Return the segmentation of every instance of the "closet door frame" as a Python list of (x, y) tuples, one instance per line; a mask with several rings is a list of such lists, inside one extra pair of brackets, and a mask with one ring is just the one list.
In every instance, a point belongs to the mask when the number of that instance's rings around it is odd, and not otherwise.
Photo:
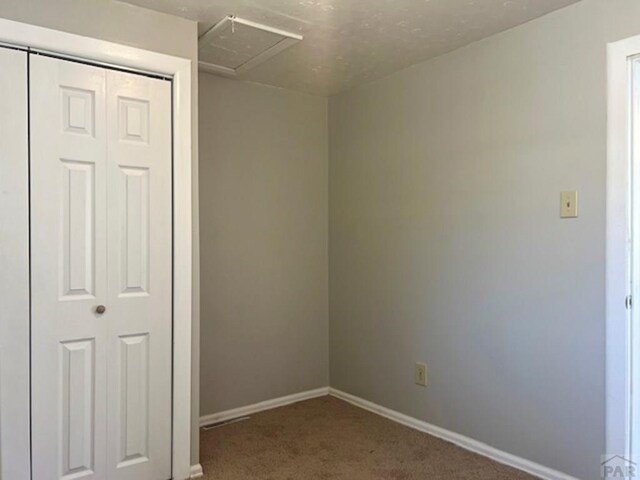
[[(172, 479), (183, 480), (191, 477), (191, 413), (192, 297), (193, 288), (192, 281), (193, 262), (192, 245), (192, 193), (191, 90), (191, 60), (172, 56), (13, 21), (0, 19), (0, 43), (31, 51), (44, 52), (64, 58), (73, 59), (121, 69), (170, 77), (172, 81), (173, 169), (173, 307), (172, 464)], [(28, 378), (30, 374), (30, 366), (24, 355), (12, 366)], [(16, 392), (16, 400), (30, 404), (28, 392)], [(22, 342), (25, 353), (29, 351), (29, 342)], [(30, 464), (25, 462), (24, 471), (30, 472)], [(0, 303), (3, 299), (6, 293), (0, 292)], [(22, 427), (30, 430), (30, 424)]]

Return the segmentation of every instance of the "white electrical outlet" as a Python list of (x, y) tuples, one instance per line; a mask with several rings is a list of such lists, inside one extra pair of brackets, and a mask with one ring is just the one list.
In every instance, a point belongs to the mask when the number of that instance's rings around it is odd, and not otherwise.
[(417, 362), (415, 364), (414, 376), (414, 380), (417, 385), (427, 386), (427, 366), (425, 363)]

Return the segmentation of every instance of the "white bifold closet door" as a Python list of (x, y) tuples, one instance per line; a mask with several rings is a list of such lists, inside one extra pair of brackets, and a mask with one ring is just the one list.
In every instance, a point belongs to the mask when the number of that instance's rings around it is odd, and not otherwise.
[(27, 97), (27, 52), (0, 47), (0, 106), (0, 480), (30, 480), (29, 462), (29, 373), (25, 370), (29, 360), (28, 344), (29, 340), (29, 279), (28, 170)]
[(73, 479), (160, 480), (171, 478), (172, 239), (171, 190), (171, 87), (168, 81), (37, 55), (30, 55), (31, 225), (32, 312), (31, 343), (32, 367), (32, 452), (33, 480)]

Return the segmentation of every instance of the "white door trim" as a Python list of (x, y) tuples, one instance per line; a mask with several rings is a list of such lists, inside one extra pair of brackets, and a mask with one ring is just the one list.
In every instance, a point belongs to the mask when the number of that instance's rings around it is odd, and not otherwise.
[[(640, 36), (608, 44), (608, 143), (607, 160), (606, 307), (606, 449), (608, 454), (630, 455), (631, 425), (631, 365), (630, 348), (631, 342), (630, 313), (625, 304), (626, 297), (631, 294), (631, 127), (630, 119), (631, 91), (631, 79), (630, 58), (640, 53)], [(640, 298), (635, 298), (637, 306)]]
[[(191, 60), (167, 55), (104, 41), (7, 20), (0, 18), (0, 42), (13, 45), (37, 49), (105, 64), (115, 65), (173, 77), (173, 196), (174, 220), (173, 307), (173, 433), (172, 472), (174, 480), (184, 480), (191, 476), (191, 355), (192, 309), (192, 167), (191, 122)], [(17, 364), (13, 366), (29, 376), (29, 364)], [(29, 403), (28, 397), (21, 400)]]

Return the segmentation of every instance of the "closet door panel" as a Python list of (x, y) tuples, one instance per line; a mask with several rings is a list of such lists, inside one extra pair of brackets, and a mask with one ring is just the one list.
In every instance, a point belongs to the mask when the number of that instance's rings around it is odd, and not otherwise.
[(107, 71), (108, 188), (108, 273), (108, 302), (111, 313), (109, 326), (108, 414), (109, 418), (108, 467), (110, 480), (167, 479), (171, 477), (171, 362), (172, 314), (171, 117), (171, 83), (166, 81), (115, 71)]
[(106, 187), (106, 124), (105, 95), (106, 77), (104, 69), (32, 54), (30, 83), (31, 107), (31, 173), (32, 349), (32, 435), (33, 479), (106, 479), (106, 378), (107, 352), (106, 345), (108, 313), (99, 314), (95, 308), (107, 302)]
[(30, 480), (29, 409), (29, 253), (28, 197), (27, 58), (26, 52), (0, 47), (0, 92), (4, 93), (0, 98), (0, 479)]

